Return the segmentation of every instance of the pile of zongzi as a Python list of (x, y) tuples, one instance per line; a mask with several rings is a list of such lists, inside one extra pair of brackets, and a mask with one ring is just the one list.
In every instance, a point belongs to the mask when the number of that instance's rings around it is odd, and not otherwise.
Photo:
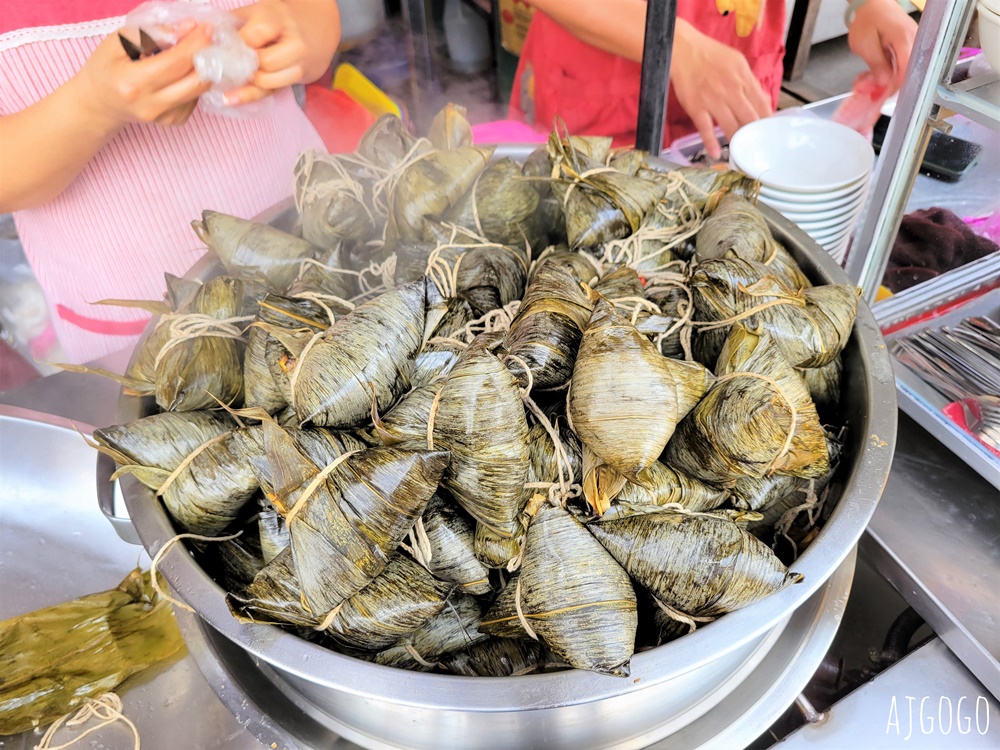
[(173, 279), (161, 321), (139, 348), (126, 385), (154, 397), (162, 413), (94, 432), (100, 448), (162, 498), (179, 531), (239, 538), (191, 544), (205, 568), (227, 589), (232, 613), (243, 621), (279, 624), (314, 642), (381, 665), (466, 675), (507, 675), (569, 667), (627, 676), (631, 656), (798, 581), (787, 566), (814, 537), (824, 518), (844, 425), (824, 422), (836, 418), (842, 352), (854, 328), (856, 288), (812, 285), (754, 206), (758, 184), (737, 172), (651, 169), (638, 151), (612, 149), (609, 140), (554, 134), (521, 165), (474, 145), (462, 109), (450, 106), (437, 117), (428, 138), (415, 138), (390, 116), (375, 123), (354, 154), (303, 153), (295, 172), (299, 236), (209, 211), (194, 226), (230, 274), (201, 284)]

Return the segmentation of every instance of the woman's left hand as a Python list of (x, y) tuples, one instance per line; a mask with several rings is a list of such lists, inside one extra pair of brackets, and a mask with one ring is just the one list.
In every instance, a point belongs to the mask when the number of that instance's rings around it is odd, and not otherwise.
[(886, 87), (889, 95), (896, 92), (901, 87), (917, 30), (917, 23), (907, 15), (896, 0), (867, 0), (858, 9), (849, 30), (848, 38), (850, 49), (867, 63), (878, 85)]
[(305, 39), (295, 18), (287, 5), (280, 0), (262, 0), (233, 12), (245, 22), (240, 31), (240, 36), (247, 45), (257, 51), (259, 67), (250, 83), (227, 93), (226, 102), (231, 105), (244, 104), (262, 99), (281, 89), (303, 81), (308, 49)]

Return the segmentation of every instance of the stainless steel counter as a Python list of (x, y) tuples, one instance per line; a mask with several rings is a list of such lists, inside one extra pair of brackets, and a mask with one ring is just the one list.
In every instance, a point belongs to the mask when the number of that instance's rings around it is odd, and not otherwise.
[[(83, 375), (56, 376), (4, 397), (23, 396), (57, 386), (67, 413), (74, 421), (0, 406), (0, 445), (3, 470), (0, 497), (0, 620), (117, 586), (137, 564), (147, 569), (151, 562), (142, 549), (122, 541), (98, 509), (95, 484), (95, 453), (71, 427), (86, 431), (85, 419), (104, 423), (114, 411), (98, 413), (100, 384)], [(260, 744), (218, 699), (190, 654), (176, 662), (153, 668), (129, 681), (122, 693), (124, 712), (139, 728), (143, 748), (150, 750), (264, 750)], [(91, 748), (125, 749), (133, 747), (131, 733), (120, 724), (101, 729), (88, 738)], [(29, 750), (37, 744), (42, 734), (29, 732), (13, 737), (0, 737), (0, 747), (10, 750)], [(73, 731), (59, 730), (53, 745), (73, 739)], [(34, 403), (44, 408), (53, 405), (51, 400)]]
[(1000, 697), (1000, 493), (984, 479), (972, 471), (906, 415), (900, 414), (898, 441), (893, 468), (881, 502), (862, 542), (862, 551), (995, 697)]
[(863, 686), (836, 704), (824, 719), (814, 724), (807, 724), (782, 740), (780, 750), (862, 748), (866, 750), (939, 750), (943, 748), (995, 750), (1000, 740), (1000, 708), (940, 639), (933, 639), (881, 674), (878, 679)]

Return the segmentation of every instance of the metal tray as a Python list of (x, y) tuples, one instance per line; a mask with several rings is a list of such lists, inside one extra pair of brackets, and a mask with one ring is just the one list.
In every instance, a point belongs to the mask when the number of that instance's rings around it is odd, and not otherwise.
[[(994, 486), (1000, 489), (1000, 461), (980, 442), (949, 419), (942, 410), (949, 402), (909, 367), (893, 357), (899, 407), (949, 449)], [(995, 318), (1000, 317), (1000, 287), (987, 292), (953, 308), (942, 314), (894, 330), (885, 336), (887, 344), (924, 329), (956, 324), (970, 316), (989, 315)], [(879, 319), (884, 330), (939, 308), (945, 301), (934, 295), (921, 295), (912, 299), (913, 304), (897, 308), (891, 316)], [(975, 287), (953, 290), (958, 298), (975, 290)], [(995, 257), (986, 259), (996, 265), (998, 261)]]

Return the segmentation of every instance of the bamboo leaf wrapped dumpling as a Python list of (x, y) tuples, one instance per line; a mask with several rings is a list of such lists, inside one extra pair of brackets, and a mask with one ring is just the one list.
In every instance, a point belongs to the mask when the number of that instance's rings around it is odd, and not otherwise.
[(540, 234), (535, 216), (540, 202), (538, 193), (531, 181), (523, 179), (520, 166), (510, 158), (503, 158), (490, 163), (474, 182), (468, 192), (444, 214), (443, 220), (474, 231), (493, 242), (515, 246), (523, 244), (525, 237), (536, 242)]
[(489, 570), (476, 558), (474, 550), (475, 524), (457, 507), (436, 494), (429, 503), (421, 519), (421, 525), (412, 533), (414, 556), (437, 578), (454, 583), (465, 593), (476, 595), (489, 594), (492, 590), (489, 580)]
[[(369, 446), (350, 433), (319, 428), (303, 429), (292, 427), (282, 427), (284, 435), (298, 453), (317, 467), (326, 466), (345, 453), (361, 451)], [(275, 484), (285, 481), (283, 476), (274, 474), (283, 466), (273, 461), (273, 457), (268, 455), (265, 430), (261, 429), (238, 430), (234, 436), (240, 457), (254, 473), (264, 494), (268, 497), (276, 495)]]
[(373, 660), (379, 664), (420, 671), (431, 669), (426, 664), (439, 660), (442, 656), (467, 649), (488, 639), (487, 635), (478, 631), (482, 616), (481, 607), (472, 596), (456, 592), (449, 596), (441, 612), (417, 630), (392, 646), (374, 656)]
[[(287, 406), (286, 388), (276, 383), (272, 371), (281, 367), (277, 361), (286, 353), (285, 347), (268, 331), (268, 326), (276, 326), (287, 329), (306, 328), (312, 333), (327, 329), (330, 323), (327, 313), (317, 304), (310, 300), (286, 298), (275, 295), (269, 295), (260, 301), (256, 322), (268, 325), (251, 325), (248, 331), (248, 340), (243, 366), (245, 392), (244, 399), (246, 407), (259, 407), (272, 414)], [(287, 375), (283, 378), (287, 384)]]
[(830, 419), (835, 413), (840, 401), (841, 379), (843, 368), (842, 356), (838, 355), (830, 362), (823, 366), (815, 368), (803, 368), (799, 370), (809, 389), (814, 402), (821, 416)]
[(788, 252), (774, 238), (763, 214), (750, 202), (737, 194), (726, 193), (700, 228), (696, 240), (696, 255), (701, 260), (724, 257), (759, 262), (769, 267), (773, 273), (793, 290), (809, 288), (811, 284)]
[(562, 181), (553, 184), (554, 194), (563, 199), (569, 245), (573, 248), (594, 247), (615, 239), (626, 237), (640, 227), (645, 217), (653, 211), (665, 193), (665, 186), (642, 178), (610, 170), (600, 171), (585, 169), (579, 171), (567, 164), (562, 164)]
[(664, 172), (651, 168), (640, 169), (638, 174), (644, 178), (665, 183), (668, 187), (664, 199), (667, 211), (676, 212), (681, 210), (688, 205), (700, 214), (711, 210), (726, 194), (734, 194), (751, 201), (756, 200), (760, 185), (758, 181), (738, 171), (698, 167), (682, 167)]
[(831, 464), (830, 470), (821, 478), (811, 479), (775, 474), (769, 477), (759, 478), (744, 478), (737, 481), (731, 489), (731, 502), (736, 509), (758, 512), (762, 518), (748, 521), (748, 529), (756, 534), (760, 529), (774, 525), (786, 511), (796, 506), (804, 504), (810, 487), (817, 494), (821, 493), (831, 480), (842, 448), (838, 438), (827, 433), (827, 446)]
[(621, 677), (628, 676), (637, 625), (637, 609), (635, 592), (626, 572), (567, 510), (546, 504), (538, 510), (528, 527), (524, 557), (519, 574), (510, 582), (484, 617), (480, 631), (500, 637), (521, 638), (526, 632), (525, 623), (546, 646), (573, 667)]
[(383, 408), (394, 403), (407, 388), (415, 357), (421, 348), (427, 309), (425, 282), (421, 280), (391, 290), (364, 304), (337, 321), (303, 352), (295, 367), (292, 404), (302, 421), (321, 426), (351, 428), (364, 423), (371, 413), (373, 390), (378, 404)]
[(568, 404), (573, 429), (584, 443), (608, 465), (633, 481), (658, 458), (671, 438), (678, 423), (699, 401), (713, 380), (712, 374), (699, 364), (665, 358), (633, 325), (606, 300), (591, 293), (596, 302), (588, 326), (584, 332), (574, 369)]
[(691, 617), (712, 617), (736, 610), (781, 589), (786, 583), (797, 579), (778, 559), (771, 550), (725, 513), (695, 513), (660, 510), (655, 512), (596, 520), (587, 526), (591, 533), (627, 571), (629, 575), (660, 601), (682, 614)]
[(471, 125), (467, 118), (467, 108), (453, 103), (448, 103), (434, 117), (428, 130), (427, 138), (435, 149), (445, 150), (474, 145)]
[(514, 536), (529, 464), (527, 443), (528, 427), (517, 381), (498, 356), (503, 346), (499, 334), (484, 334), (477, 337), (461, 355), (438, 393), (436, 405), (432, 405), (432, 418), (428, 429), (432, 435), (434, 449), (451, 451), (451, 465), (444, 478), (444, 486), (461, 506), (478, 522), (504, 537)]
[(805, 383), (783, 356), (767, 332), (735, 323), (725, 344), (716, 371), (720, 378), (679, 426), (664, 455), (668, 464), (704, 481), (721, 486), (729, 486), (742, 477), (764, 477), (774, 473), (810, 478), (822, 477), (829, 469), (829, 456), (824, 432)]
[(415, 138), (406, 128), (401, 119), (393, 114), (385, 114), (366, 130), (359, 143), (356, 152), (357, 156), (384, 170), (395, 168), (411, 152), (423, 153), (432, 150), (429, 140)]
[(314, 614), (304, 605), (290, 546), (286, 547), (260, 570), (249, 585), (238, 591), (230, 591), (225, 598), (232, 614), (241, 622), (273, 624), (283, 624), (312, 629), (318, 626), (324, 613)]
[(580, 285), (581, 279), (568, 268), (554, 261), (546, 260), (541, 263), (526, 291), (517, 314), (512, 322), (507, 335), (507, 345), (511, 353), (525, 362), (531, 371), (534, 387), (544, 389), (554, 388), (564, 385), (571, 377), (579, 343), (591, 313), (591, 304)]
[(231, 523), (259, 488), (256, 477), (239, 452), (231, 423), (208, 412), (166, 412), (149, 416), (133, 422), (95, 430), (94, 437), (100, 451), (114, 458), (119, 467), (118, 472), (131, 474), (161, 497), (170, 515), (185, 531), (208, 536), (216, 536)]
[(294, 565), (305, 603), (311, 612), (325, 614), (359, 591), (385, 569), (391, 553), (420, 516), (437, 487), (448, 462), (448, 454), (440, 451), (402, 451), (392, 448), (376, 448), (342, 455), (322, 471), (301, 453), (286, 432), (271, 421), (262, 424), (267, 454), (271, 464), (275, 495), (274, 504), (284, 517), (289, 532)]
[(693, 511), (712, 510), (722, 505), (728, 499), (728, 493), (706, 484), (659, 461), (656, 461), (638, 475), (638, 483), (626, 482), (623, 488), (613, 500), (620, 505), (646, 506), (676, 504)]
[(404, 168), (390, 196), (389, 207), (391, 222), (402, 241), (416, 241), (423, 238), (425, 218), (440, 215), (457, 201), (470, 187), (486, 166), (492, 154), (492, 150), (463, 146), (458, 148), (444, 151), (432, 151), (414, 161)]
[[(856, 315), (859, 290), (851, 285), (827, 285), (797, 290), (791, 289), (770, 271), (768, 266), (750, 261), (723, 258), (701, 262), (693, 271), (690, 284), (696, 310), (701, 321), (725, 323), (740, 315), (755, 313), (790, 363), (795, 367), (812, 368), (826, 365), (839, 355), (849, 340)], [(696, 339), (698, 359), (713, 362), (728, 332), (728, 325), (722, 325), (717, 329), (700, 334)]]
[(400, 554), (394, 554), (385, 569), (366, 586), (347, 600), (329, 618), (325, 633), (336, 642), (346, 647), (368, 651), (381, 651), (421, 628), (443, 610), (450, 585), (433, 577), (421, 566)]
[(542, 647), (538, 642), (528, 639), (492, 638), (478, 643), (465, 650), (445, 656), (442, 660), (443, 665), (449, 673), (466, 676), (506, 677), (530, 673), (536, 670), (542, 657)]
[[(520, 506), (522, 510), (535, 494), (544, 494), (548, 491), (538, 484), (558, 485), (560, 478), (560, 466), (553, 441), (547, 430), (538, 422), (530, 427), (528, 435), (529, 468)], [(491, 568), (507, 568), (513, 560), (519, 556), (522, 549), (526, 527), (526, 517), (522, 512), (517, 519), (517, 529), (512, 537), (502, 537), (480, 523), (476, 528), (475, 549), (478, 559)], [(580, 484), (582, 475), (582, 448), (577, 437), (562, 419), (552, 418), (551, 423), (560, 440), (566, 461), (562, 468), (564, 474), (563, 479), (568, 485)]]
[(307, 241), (265, 224), (260, 224), (218, 212), (206, 210), (202, 212), (202, 219), (191, 223), (198, 236), (217, 256), (230, 274), (253, 278), (262, 274), (274, 291), (284, 292), (295, 279), (303, 260), (319, 257), (321, 249)]
[(228, 404), (238, 404), (243, 395), (243, 350), (245, 343), (241, 330), (250, 320), (242, 316), (247, 287), (241, 280), (218, 276), (201, 286), (190, 305), (184, 311), (161, 316), (154, 329), (141, 350), (133, 373), (140, 381), (152, 378), (152, 388), (139, 388), (142, 393), (153, 392), (158, 406), (165, 411), (192, 411), (216, 407), (219, 401)]
[(341, 239), (364, 240), (372, 237), (384, 222), (384, 217), (378, 217), (370, 207), (372, 187), (379, 173), (363, 160), (351, 155), (327, 154), (311, 148), (300, 155), (294, 169), (295, 179), (295, 203), (301, 217), (303, 239), (321, 248), (333, 248)]

